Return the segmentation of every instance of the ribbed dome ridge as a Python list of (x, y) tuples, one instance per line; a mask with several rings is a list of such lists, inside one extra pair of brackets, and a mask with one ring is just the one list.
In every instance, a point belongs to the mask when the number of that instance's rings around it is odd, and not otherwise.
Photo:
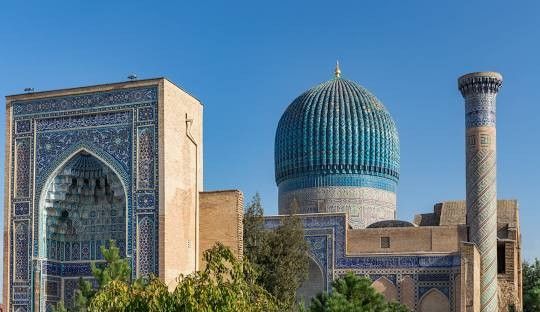
[(380, 101), (366, 89), (352, 81), (341, 78), (334, 78), (305, 92), (293, 101), (286, 110), (279, 122), (275, 140), (275, 170), (277, 184), (285, 180), (310, 175), (343, 174), (355, 174), (385, 177), (397, 182), (399, 175), (399, 138), (393, 119)]

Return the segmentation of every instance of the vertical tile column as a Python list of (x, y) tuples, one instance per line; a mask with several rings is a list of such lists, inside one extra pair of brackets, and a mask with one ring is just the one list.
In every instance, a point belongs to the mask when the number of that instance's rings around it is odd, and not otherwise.
[(459, 88), (465, 100), (466, 140), (466, 187), (467, 221), (469, 228), (469, 237), (471, 242), (475, 243), (479, 251), (481, 264), (480, 289), (481, 296), (480, 300), (482, 312), (494, 312), (498, 310), (497, 289), (497, 203), (496, 180), (496, 96), (502, 84), (502, 77), (499, 73), (489, 72), (480, 72), (465, 75), (459, 78), (458, 83)]

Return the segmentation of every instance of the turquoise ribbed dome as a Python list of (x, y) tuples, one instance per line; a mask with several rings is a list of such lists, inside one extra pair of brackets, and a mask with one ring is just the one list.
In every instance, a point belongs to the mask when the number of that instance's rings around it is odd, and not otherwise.
[(370, 178), (369, 176), (381, 178), (395, 185), (399, 177), (399, 139), (395, 124), (390, 114), (379, 100), (365, 88), (352, 81), (337, 77), (312, 88), (302, 94), (291, 103), (279, 121), (275, 141), (275, 172), (277, 185), (286, 180), (308, 177), (322, 178), (327, 180), (331, 176), (333, 181), (347, 181), (351, 177)]

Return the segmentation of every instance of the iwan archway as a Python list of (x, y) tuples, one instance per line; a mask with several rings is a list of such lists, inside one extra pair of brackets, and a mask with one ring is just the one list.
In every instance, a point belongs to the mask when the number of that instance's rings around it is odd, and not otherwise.
[(72, 270), (84, 266), (88, 267), (88, 262), (101, 261), (103, 257), (100, 251), (100, 246), (107, 245), (110, 240), (114, 240), (121, 251), (122, 256), (126, 256), (127, 196), (126, 189), (117, 173), (103, 161), (96, 156), (85, 150), (81, 150), (72, 156), (55, 171), (46, 183), (41, 196), (39, 228), (40, 232), (39, 251), (40, 258), (49, 266), (42, 278), (41, 302), (53, 302), (61, 299), (69, 306), (73, 299), (73, 292), (77, 286), (79, 277), (90, 277), (92, 273), (79, 270)]

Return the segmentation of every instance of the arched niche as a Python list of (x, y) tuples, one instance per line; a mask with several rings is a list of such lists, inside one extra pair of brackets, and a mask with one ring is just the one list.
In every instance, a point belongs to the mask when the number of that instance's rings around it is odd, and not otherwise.
[(400, 302), (408, 307), (410, 310), (414, 310), (415, 304), (415, 292), (416, 292), (414, 279), (410, 276), (404, 276), (402, 280), (401, 279), (400, 290)]
[(299, 300), (303, 300), (307, 304), (310, 302), (311, 298), (315, 297), (317, 294), (323, 292), (325, 289), (325, 280), (323, 271), (317, 262), (310, 255), (309, 260), (308, 277), (297, 291), (297, 296)]
[(398, 295), (396, 286), (387, 278), (383, 276), (379, 278), (372, 283), (372, 286), (375, 290), (383, 295), (387, 301), (397, 301), (398, 299)]
[(450, 312), (450, 304), (447, 296), (437, 289), (432, 288), (422, 296), (419, 302), (418, 307), (418, 312)]
[(99, 157), (86, 150), (78, 150), (57, 167), (46, 182), (40, 194), (39, 229), (39, 256), (49, 269), (41, 277), (41, 282), (44, 286), (40, 296), (45, 299), (45, 304), (54, 303), (63, 300), (69, 307), (72, 302), (74, 289), (78, 286), (78, 277), (92, 277), (89, 268), (91, 262), (104, 260), (99, 247), (108, 245), (109, 240), (115, 240), (122, 257), (126, 257), (127, 209), (127, 198), (126, 188), (117, 172)]
[(125, 189), (118, 175), (102, 161), (95, 156), (83, 150), (74, 155), (55, 172), (44, 189), (41, 214), (44, 227), (44, 248), (41, 256), (50, 261), (89, 261), (103, 259), (99, 248), (112, 239), (116, 241), (122, 252), (125, 253), (126, 234), (126, 194)]

